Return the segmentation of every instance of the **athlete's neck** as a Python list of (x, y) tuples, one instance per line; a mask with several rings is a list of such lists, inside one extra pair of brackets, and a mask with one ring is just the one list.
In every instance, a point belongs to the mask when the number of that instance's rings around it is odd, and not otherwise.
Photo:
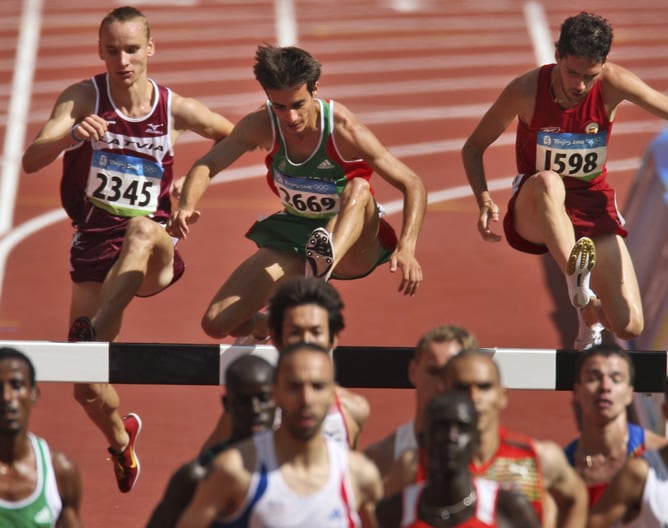
[(593, 423), (587, 420), (583, 420), (581, 435), (578, 443), (578, 447), (581, 452), (592, 454), (598, 453), (608, 457), (615, 457), (621, 452), (625, 453), (629, 435), (628, 422), (625, 415), (621, 414), (615, 419), (603, 425)]
[(279, 466), (285, 463), (306, 467), (319, 464), (328, 457), (328, 452), (325, 438), (320, 429), (311, 438), (305, 439), (300, 439), (296, 438), (282, 425), (274, 432), (274, 446), (277, 462)]
[(477, 465), (482, 465), (487, 463), (497, 454), (500, 444), (500, 431), (498, 426), (494, 426), (485, 431), (481, 432), (480, 439), (480, 445), (478, 450), (474, 457), (474, 463)]
[(32, 443), (26, 434), (20, 433), (21, 434), (0, 437), (0, 466), (5, 468), (12, 465), (18, 461), (24, 460), (32, 454)]
[(122, 113), (130, 117), (143, 117), (149, 113), (153, 105), (154, 97), (158, 94), (154, 94), (153, 85), (148, 79), (144, 79), (129, 86), (117, 86), (110, 83), (110, 95), (114, 103)]

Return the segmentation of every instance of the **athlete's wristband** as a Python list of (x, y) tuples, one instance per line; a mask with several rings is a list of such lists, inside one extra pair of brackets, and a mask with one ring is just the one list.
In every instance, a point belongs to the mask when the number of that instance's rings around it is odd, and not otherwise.
[(83, 141), (83, 139), (80, 139), (76, 134), (76, 130), (79, 126), (78, 122), (77, 124), (74, 125), (71, 130), (71, 136), (74, 141), (78, 143)]

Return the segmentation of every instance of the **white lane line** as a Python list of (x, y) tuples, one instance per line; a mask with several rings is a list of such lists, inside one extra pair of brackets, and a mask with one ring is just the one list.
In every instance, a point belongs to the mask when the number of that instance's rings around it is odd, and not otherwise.
[(17, 45), (11, 96), (9, 105), (8, 118), (2, 157), (2, 171), (0, 175), (0, 236), (4, 235), (12, 226), (16, 196), (20, 171), (20, 159), (22, 154), (27, 124), (27, 114), (30, 101), (31, 87), (34, 73), (41, 22), (42, 0), (25, 0)]
[(410, 13), (418, 11), (420, 7), (420, 0), (390, 0), (390, 7), (395, 11), (401, 13)]
[(278, 46), (284, 47), (297, 45), (298, 41), (298, 35), (295, 10), (293, 0), (275, 0), (275, 28)]
[[(165, 6), (187, 7), (196, 6), (199, 0), (143, 0), (139, 3), (144, 6), (149, 5), (153, 5), (162, 7)], [(121, 6), (127, 5), (127, 0), (116, 0), (115, 3), (116, 5)]]
[(550, 31), (546, 18), (543, 6), (540, 2), (535, 1), (531, 1), (524, 4), (524, 13), (527, 27), (530, 34), (537, 63), (539, 65), (550, 63), (554, 60), (554, 45), (551, 40)]

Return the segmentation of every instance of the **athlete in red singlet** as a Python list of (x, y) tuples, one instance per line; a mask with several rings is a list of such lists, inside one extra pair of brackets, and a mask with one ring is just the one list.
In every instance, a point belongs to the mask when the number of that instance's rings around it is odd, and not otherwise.
[[(444, 392), (463, 392), (473, 400), (478, 415), (479, 445), (470, 465), (470, 471), (475, 476), (496, 481), (520, 492), (528, 498), (545, 527), (572, 527), (583, 526), (586, 520), (587, 506), (586, 488), (574, 469), (570, 467), (562, 450), (555, 442), (539, 441), (501, 427), (500, 416), (507, 403), (506, 391), (502, 385), (498, 365), (489, 354), (479, 349), (465, 349), (450, 359), (445, 370)], [(410, 484), (424, 480), (427, 474), (426, 451), (422, 448), (418, 450), (406, 450), (398, 460), (390, 476), (394, 480), (386, 482), (386, 493), (390, 494)]]
[(583, 526), (586, 520), (587, 508), (586, 488), (576, 472), (569, 465), (561, 448), (555, 442), (534, 440), (522, 435), (508, 431), (501, 427), (500, 414), (507, 404), (507, 394), (501, 383), (501, 375), (497, 364), (490, 354), (479, 350), (465, 350), (451, 359), (446, 370), (446, 390), (466, 393), (471, 397), (478, 413), (478, 427), (480, 434), (480, 447), (473, 458), (472, 473), (509, 484), (529, 498), (542, 519), (544, 526), (555, 526), (570, 527)]
[[(444, 390), (444, 372), (449, 359), (464, 348), (477, 348), (479, 345), (476, 338), (466, 329), (457, 325), (439, 325), (424, 333), (419, 339), (408, 367), (408, 379), (415, 388), (414, 392), (415, 404), (413, 418), (399, 427), (383, 438), (365, 449), (365, 453), (378, 467), (386, 485), (391, 486), (396, 477), (390, 473), (395, 469), (396, 462), (405, 450), (417, 450), (418, 443), (417, 439), (422, 431), (425, 409), (430, 401)], [(392, 492), (388, 486), (386, 493)]]
[[(22, 160), (25, 172), (35, 172), (49, 164), (65, 151), (61, 184), (62, 203), (75, 228), (70, 256), (72, 287), (69, 341), (113, 341), (119, 333), (124, 310), (134, 297), (156, 294), (177, 280), (183, 272), (184, 264), (164, 226), (171, 211), (170, 197), (174, 144), (184, 131), (191, 130), (204, 137), (218, 141), (230, 134), (233, 124), (194, 99), (183, 97), (157, 84), (148, 77), (147, 64), (155, 49), (148, 22), (144, 15), (134, 7), (121, 7), (110, 12), (100, 23), (98, 48), (107, 72), (69, 86), (58, 97), (50, 117), (25, 152)], [(134, 412), (123, 418), (118, 414), (119, 398), (113, 386), (106, 384), (76, 384), (74, 395), (109, 443), (119, 489), (126, 493), (134, 486), (140, 467), (134, 451), (134, 444), (142, 422)]]
[(421, 482), (409, 485), (401, 492), (381, 500), (375, 510), (380, 525), (385, 528), (402, 527), (416, 528), (437, 527), (534, 527), (541, 526), (538, 517), (524, 494), (508, 489), (498, 482), (474, 476), (471, 470), (471, 462), (479, 448), (478, 416), (472, 400), (465, 394), (452, 392), (438, 394), (426, 407), (421, 438), (425, 456), (425, 478)]
[(627, 99), (659, 117), (668, 118), (668, 97), (649, 86), (627, 69), (607, 61), (613, 35), (609, 22), (599, 16), (584, 12), (564, 20), (556, 47), (556, 63), (536, 68), (517, 77), (509, 83), (466, 141), (462, 151), (464, 167), (479, 206), (478, 228), (485, 241), (497, 241), (502, 238), (492, 230), (491, 223), (500, 221), (499, 209), (488, 190), (482, 155), (514, 120), (518, 118), (516, 145), (517, 175), (503, 226), (509, 244), (520, 251), (537, 254), (549, 252), (566, 277), (571, 301), (578, 311), (580, 327), (574, 348), (584, 349), (600, 342), (604, 326), (621, 339), (632, 339), (641, 333), (644, 323), (639, 290), (632, 262), (624, 241), (623, 219), (617, 210), (614, 192), (606, 181), (606, 163), (608, 145), (617, 106)]

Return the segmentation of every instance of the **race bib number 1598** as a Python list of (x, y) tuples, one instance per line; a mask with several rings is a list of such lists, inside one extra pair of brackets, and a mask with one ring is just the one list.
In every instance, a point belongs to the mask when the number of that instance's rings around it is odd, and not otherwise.
[(600, 174), (605, 163), (607, 152), (606, 142), (607, 138), (607, 131), (596, 134), (582, 134), (547, 132), (537, 132), (536, 170), (550, 170), (556, 172), (564, 177), (572, 177), (589, 181)]

